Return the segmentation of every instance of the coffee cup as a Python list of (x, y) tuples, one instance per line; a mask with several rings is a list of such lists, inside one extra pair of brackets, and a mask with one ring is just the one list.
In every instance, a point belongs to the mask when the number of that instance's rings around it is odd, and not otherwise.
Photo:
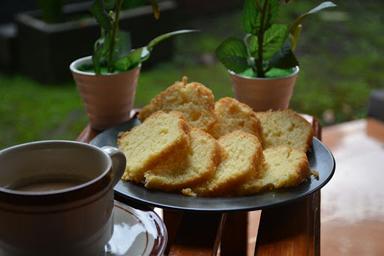
[(110, 147), (98, 148), (88, 144), (71, 141), (38, 141), (15, 146), (0, 151), (0, 255), (103, 255), (105, 245), (111, 237), (113, 231), (112, 214), (114, 199), (113, 189), (125, 170), (125, 156), (118, 149)]

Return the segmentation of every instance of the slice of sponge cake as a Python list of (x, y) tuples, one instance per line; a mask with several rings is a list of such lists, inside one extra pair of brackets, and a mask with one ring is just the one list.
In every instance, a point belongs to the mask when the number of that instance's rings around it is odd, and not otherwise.
[(232, 132), (236, 130), (241, 130), (252, 134), (256, 136), (261, 140), (261, 128), (260, 123), (256, 116), (254, 111), (247, 105), (240, 102), (233, 98), (228, 97), (224, 97), (215, 103), (215, 113), (217, 117), (217, 123), (213, 127), (211, 133), (216, 139), (224, 135)]
[(222, 149), (222, 160), (212, 178), (205, 182), (195, 187), (183, 189), (182, 193), (191, 196), (207, 196), (230, 195), (237, 186), (259, 171), (257, 168), (260, 161), (262, 161), (263, 156), (262, 151), (262, 147), (257, 137), (251, 134), (239, 130), (221, 137), (218, 141)]
[(274, 147), (263, 150), (265, 161), (262, 170), (262, 177), (254, 177), (241, 185), (237, 190), (237, 194), (246, 195), (254, 194), (266, 190), (283, 188), (295, 186), (299, 184), (309, 177), (310, 174), (308, 161), (305, 153), (287, 146), (277, 146), (279, 147)]
[(118, 146), (121, 151), (124, 152), (127, 162), (125, 172), (122, 178), (124, 180), (131, 180), (137, 182), (142, 182), (144, 178), (144, 172), (149, 169), (163, 159), (167, 158), (170, 154), (187, 154), (189, 147), (189, 127), (181, 114), (176, 112), (165, 113), (160, 111), (153, 114), (140, 125), (135, 127), (130, 131), (120, 134), (118, 140)]
[(152, 189), (159, 189), (168, 191), (179, 190), (186, 187), (193, 186), (212, 177), (220, 160), (220, 147), (216, 140), (209, 134), (197, 128), (192, 128), (190, 135), (191, 149), (189, 155), (184, 159), (178, 153), (145, 173), (145, 187)]
[(306, 152), (310, 147), (313, 135), (313, 131), (311, 125), (303, 118), (295, 112), (291, 110), (280, 110), (282, 111), (277, 111), (257, 112), (256, 115), (260, 121), (262, 130), (263, 147), (268, 148), (283, 145), (289, 146), (301, 151)]
[(193, 127), (199, 128), (208, 132), (216, 121), (216, 118), (214, 114), (214, 96), (211, 90), (206, 87), (202, 84), (196, 82), (188, 83), (187, 77), (183, 77), (182, 81), (176, 82), (151, 100), (150, 104), (144, 107), (139, 114), (139, 118), (142, 122), (153, 113), (159, 110), (166, 112), (174, 110), (182, 112), (189, 124)]

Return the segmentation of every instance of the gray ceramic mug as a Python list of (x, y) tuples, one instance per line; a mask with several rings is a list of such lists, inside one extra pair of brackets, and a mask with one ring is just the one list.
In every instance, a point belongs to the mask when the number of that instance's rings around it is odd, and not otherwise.
[(112, 235), (113, 188), (119, 180), (125, 169), (125, 155), (113, 147), (98, 148), (88, 144), (70, 141), (38, 141), (8, 148), (0, 151), (0, 255), (103, 255), (104, 247)]

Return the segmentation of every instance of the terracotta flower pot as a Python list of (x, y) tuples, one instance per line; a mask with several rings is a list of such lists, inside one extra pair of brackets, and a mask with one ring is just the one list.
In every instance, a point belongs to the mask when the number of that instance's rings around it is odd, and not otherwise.
[(270, 109), (275, 110), (288, 108), (297, 76), (299, 72), (299, 67), (295, 67), (294, 71), (290, 76), (279, 78), (251, 78), (239, 75), (231, 71), (229, 73), (233, 84), (233, 88), (236, 99), (247, 104), (256, 111), (265, 111)]
[(140, 66), (128, 71), (119, 73), (102, 75), (97, 75), (92, 72), (85, 72), (78, 69), (81, 65), (91, 63), (91, 57), (89, 56), (75, 60), (75, 61), (70, 64), (70, 70), (71, 70), (79, 92), (84, 102), (86, 111), (92, 128), (98, 130), (102, 130), (123, 122), (130, 119), (130, 112), (133, 106), (137, 83), (140, 72)]

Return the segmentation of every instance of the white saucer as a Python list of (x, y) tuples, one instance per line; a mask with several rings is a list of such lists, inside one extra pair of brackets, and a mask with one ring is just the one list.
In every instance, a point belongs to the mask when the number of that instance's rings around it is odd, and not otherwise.
[(145, 211), (132, 208), (124, 204), (115, 201), (115, 205), (113, 211), (114, 228), (112, 237), (105, 247), (105, 256), (120, 256), (163, 255), (167, 244), (167, 232), (164, 223), (156, 213), (152, 211)]

